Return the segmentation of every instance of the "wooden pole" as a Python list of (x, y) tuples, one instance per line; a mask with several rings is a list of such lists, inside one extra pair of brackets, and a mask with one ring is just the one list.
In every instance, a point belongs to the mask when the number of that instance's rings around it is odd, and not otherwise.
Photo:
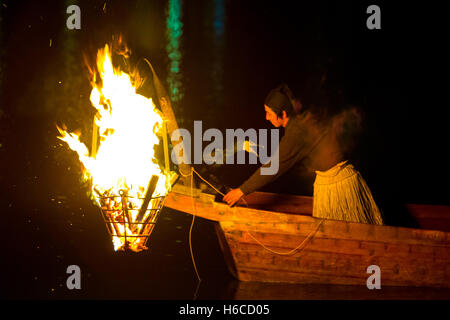
[(165, 169), (166, 173), (169, 173), (170, 171), (170, 166), (169, 155), (168, 144), (166, 122), (164, 122), (163, 125), (163, 143), (164, 151)]
[(137, 221), (141, 221), (144, 217), (147, 211), (147, 208), (149, 204), (156, 186), (159, 179), (160, 178), (156, 175), (152, 175), (151, 179), (150, 179), (143, 203), (141, 207), (137, 216)]
[[(164, 87), (160, 81), (153, 67), (150, 62), (146, 59), (144, 59), (150, 68), (152, 72), (154, 88), (161, 107), (161, 109), (167, 121), (167, 129), (173, 145), (174, 147), (178, 144), (184, 142), (180, 141), (173, 141), (172, 136), (173, 132), (179, 128), (176, 119), (168, 94)], [(179, 170), (182, 176), (180, 179), (184, 185), (190, 187), (191, 181), (190, 177), (185, 176), (191, 174), (191, 166), (182, 162), (180, 155), (177, 154)]]

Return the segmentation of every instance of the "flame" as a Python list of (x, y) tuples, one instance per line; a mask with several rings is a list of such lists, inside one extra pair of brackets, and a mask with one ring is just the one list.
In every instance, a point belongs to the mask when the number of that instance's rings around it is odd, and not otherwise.
[(95, 118), (95, 122), (99, 130), (100, 142), (96, 156), (89, 155), (89, 151), (85, 144), (81, 142), (78, 135), (58, 128), (61, 134), (58, 138), (67, 143), (70, 148), (77, 153), (80, 161), (85, 169), (84, 173), (86, 178), (92, 179), (92, 194), (96, 195), (95, 202), (103, 209), (110, 221), (110, 230), (113, 235), (114, 250), (119, 250), (128, 248), (134, 251), (145, 249), (146, 236), (151, 232), (153, 225), (143, 225), (142, 221), (156, 222), (151, 210), (146, 211), (144, 216), (138, 217), (138, 212), (142, 205), (150, 179), (154, 175), (159, 177), (157, 184), (148, 208), (161, 207), (160, 197), (164, 197), (170, 190), (171, 181), (175, 173), (162, 170), (156, 162), (154, 146), (159, 144), (158, 134), (163, 125), (163, 118), (161, 113), (154, 105), (152, 99), (136, 93), (136, 89), (129, 75), (113, 67), (110, 48), (107, 44), (103, 49), (99, 50), (97, 56), (97, 69), (102, 80), (100, 85), (95, 83), (95, 76), (90, 97), (91, 102), (98, 112)]

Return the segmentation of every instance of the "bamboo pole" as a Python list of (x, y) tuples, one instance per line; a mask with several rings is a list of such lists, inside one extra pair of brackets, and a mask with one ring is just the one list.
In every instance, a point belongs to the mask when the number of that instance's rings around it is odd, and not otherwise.
[(137, 216), (137, 221), (141, 221), (144, 217), (147, 211), (147, 208), (149, 204), (156, 187), (159, 177), (156, 175), (152, 175), (152, 176), (149, 182), (143, 203), (141, 207)]
[[(160, 81), (153, 67), (150, 62), (146, 59), (144, 59), (152, 71), (153, 81), (154, 86), (158, 100), (160, 104), (161, 109), (167, 121), (167, 128), (172, 144), (174, 147), (180, 143), (184, 143), (181, 141), (176, 141), (172, 140), (172, 136), (173, 132), (179, 128), (176, 119), (169, 97), (164, 87)], [(182, 174), (181, 180), (185, 186), (190, 186), (191, 183), (189, 177), (184, 176), (191, 173), (191, 166), (182, 162), (180, 155), (176, 154), (179, 165), (178, 164), (179, 170)]]
[(165, 169), (166, 173), (169, 173), (170, 171), (169, 152), (168, 147), (167, 130), (166, 126), (167, 124), (165, 121), (163, 124), (163, 139), (164, 153)]

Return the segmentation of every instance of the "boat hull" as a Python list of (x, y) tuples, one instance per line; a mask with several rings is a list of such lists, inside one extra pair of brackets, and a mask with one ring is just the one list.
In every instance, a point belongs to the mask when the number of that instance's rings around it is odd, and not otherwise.
[[(241, 281), (350, 285), (365, 285), (372, 274), (370, 266), (379, 266), (381, 282), (384, 286), (450, 287), (450, 233), (444, 231), (373, 225), (332, 220), (324, 220), (311, 217), (312, 199), (308, 197), (294, 197), (295, 206), (281, 205), (283, 212), (262, 210), (249, 200), (250, 205), (257, 208), (239, 207), (230, 208), (226, 204), (214, 201), (214, 196), (199, 193), (185, 194), (173, 192), (167, 197), (165, 205), (174, 209), (190, 213), (217, 222), (216, 232), (230, 272)], [(293, 213), (297, 207), (299, 212)]]

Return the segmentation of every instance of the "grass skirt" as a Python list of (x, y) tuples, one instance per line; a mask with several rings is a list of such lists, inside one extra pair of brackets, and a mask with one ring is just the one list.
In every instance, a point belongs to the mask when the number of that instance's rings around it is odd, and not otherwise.
[(326, 171), (316, 171), (316, 178), (314, 183), (313, 214), (314, 217), (363, 223), (374, 224), (383, 224), (382, 215), (375, 202), (369, 188), (359, 172), (350, 164), (345, 161)]

